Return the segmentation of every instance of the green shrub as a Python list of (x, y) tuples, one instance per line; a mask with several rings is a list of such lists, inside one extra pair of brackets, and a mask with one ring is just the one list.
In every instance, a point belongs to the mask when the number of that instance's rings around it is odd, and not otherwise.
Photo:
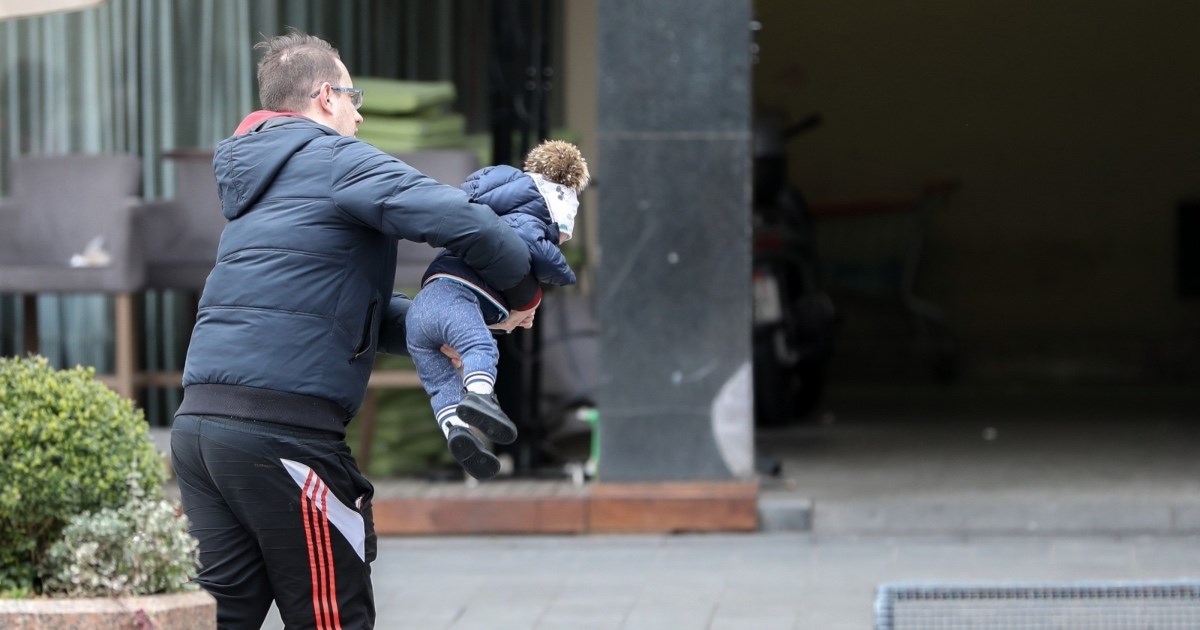
[(165, 500), (147, 498), (135, 475), (131, 475), (130, 499), (123, 506), (75, 516), (63, 531), (61, 539), (50, 547), (43, 568), (45, 594), (78, 597), (96, 597), (152, 594), (177, 592), (188, 588), (187, 582), (195, 572), (198, 560), (197, 542), (188, 532), (188, 522), (176, 506)]
[(123, 506), (129, 497), (128, 476), (135, 473), (155, 499), (160, 497), (166, 469), (150, 438), (147, 425), (140, 410), (94, 379), (93, 369), (56, 370), (43, 357), (28, 358), (0, 358), (0, 584), (0, 593), (41, 592), (37, 571), (47, 551), (71, 518), (82, 513)]

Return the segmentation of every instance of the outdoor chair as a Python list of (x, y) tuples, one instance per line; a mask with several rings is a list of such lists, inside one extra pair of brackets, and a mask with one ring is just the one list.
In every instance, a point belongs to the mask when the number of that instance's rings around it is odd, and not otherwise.
[(188, 150), (167, 153), (162, 157), (174, 163), (175, 183), (174, 197), (149, 204), (146, 213), (146, 288), (198, 292), (202, 290), (205, 282), (215, 263), (220, 236), (226, 222), (222, 212), (212, 165), (213, 150)]
[[(194, 322), (200, 293), (215, 264), (220, 237), (225, 224), (212, 165), (213, 149), (189, 149), (165, 153), (162, 157), (173, 165), (175, 191), (172, 197), (147, 203), (145, 220), (145, 252), (147, 313), (164, 313), (170, 300), (165, 291), (180, 293), (182, 310), (180, 319), (166, 316), (165, 326), (175, 327), (181, 319), (189, 332)], [(146, 353), (147, 369), (141, 378), (146, 386), (180, 388), (182, 381), (182, 360), (186, 345), (171, 334), (151, 339)]]
[[(134, 397), (136, 384), (136, 340), (133, 295), (143, 288), (145, 273), (140, 229), (144, 205), (141, 196), (141, 160), (136, 155), (22, 155), (12, 159), (8, 172), (10, 196), (0, 201), (0, 292), (24, 296), (25, 352), (38, 352), (36, 295), (44, 293), (101, 293), (114, 295), (115, 325), (115, 374), (98, 377), (126, 397)], [(90, 243), (99, 244), (104, 254), (91, 257), (91, 266), (72, 267), (72, 259), (82, 254)]]

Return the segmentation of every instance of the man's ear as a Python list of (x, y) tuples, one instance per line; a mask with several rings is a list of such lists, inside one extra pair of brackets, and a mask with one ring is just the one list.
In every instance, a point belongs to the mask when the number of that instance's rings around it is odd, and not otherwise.
[[(329, 110), (332, 106), (330, 94), (329, 92), (325, 92), (324, 99), (326, 106), (324, 109)], [(318, 91), (325, 91), (327, 83), (322, 83), (322, 84)], [(317, 101), (321, 100), (321, 95), (318, 95)]]

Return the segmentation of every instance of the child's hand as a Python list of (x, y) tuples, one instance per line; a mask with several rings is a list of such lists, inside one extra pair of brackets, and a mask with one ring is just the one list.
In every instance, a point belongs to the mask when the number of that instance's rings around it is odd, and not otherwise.
[(525, 328), (531, 328), (532, 326), (537, 307), (526, 311), (510, 311), (509, 316), (506, 320), (497, 324), (490, 325), (488, 328), (502, 331), (510, 333), (518, 327)]

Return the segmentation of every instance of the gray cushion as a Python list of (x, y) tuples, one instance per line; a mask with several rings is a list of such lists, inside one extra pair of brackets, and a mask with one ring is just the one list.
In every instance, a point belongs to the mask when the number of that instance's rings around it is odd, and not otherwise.
[[(13, 159), (9, 173), (11, 195), (0, 215), (0, 292), (19, 293), (56, 292), (126, 292), (140, 290), (144, 277), (143, 249), (140, 237), (142, 202), (140, 197), (141, 161), (136, 155), (110, 155), (20, 156)], [(103, 237), (105, 249), (112, 258), (108, 267), (77, 270), (69, 266), (72, 255), (82, 252), (87, 244), (96, 237)]]

